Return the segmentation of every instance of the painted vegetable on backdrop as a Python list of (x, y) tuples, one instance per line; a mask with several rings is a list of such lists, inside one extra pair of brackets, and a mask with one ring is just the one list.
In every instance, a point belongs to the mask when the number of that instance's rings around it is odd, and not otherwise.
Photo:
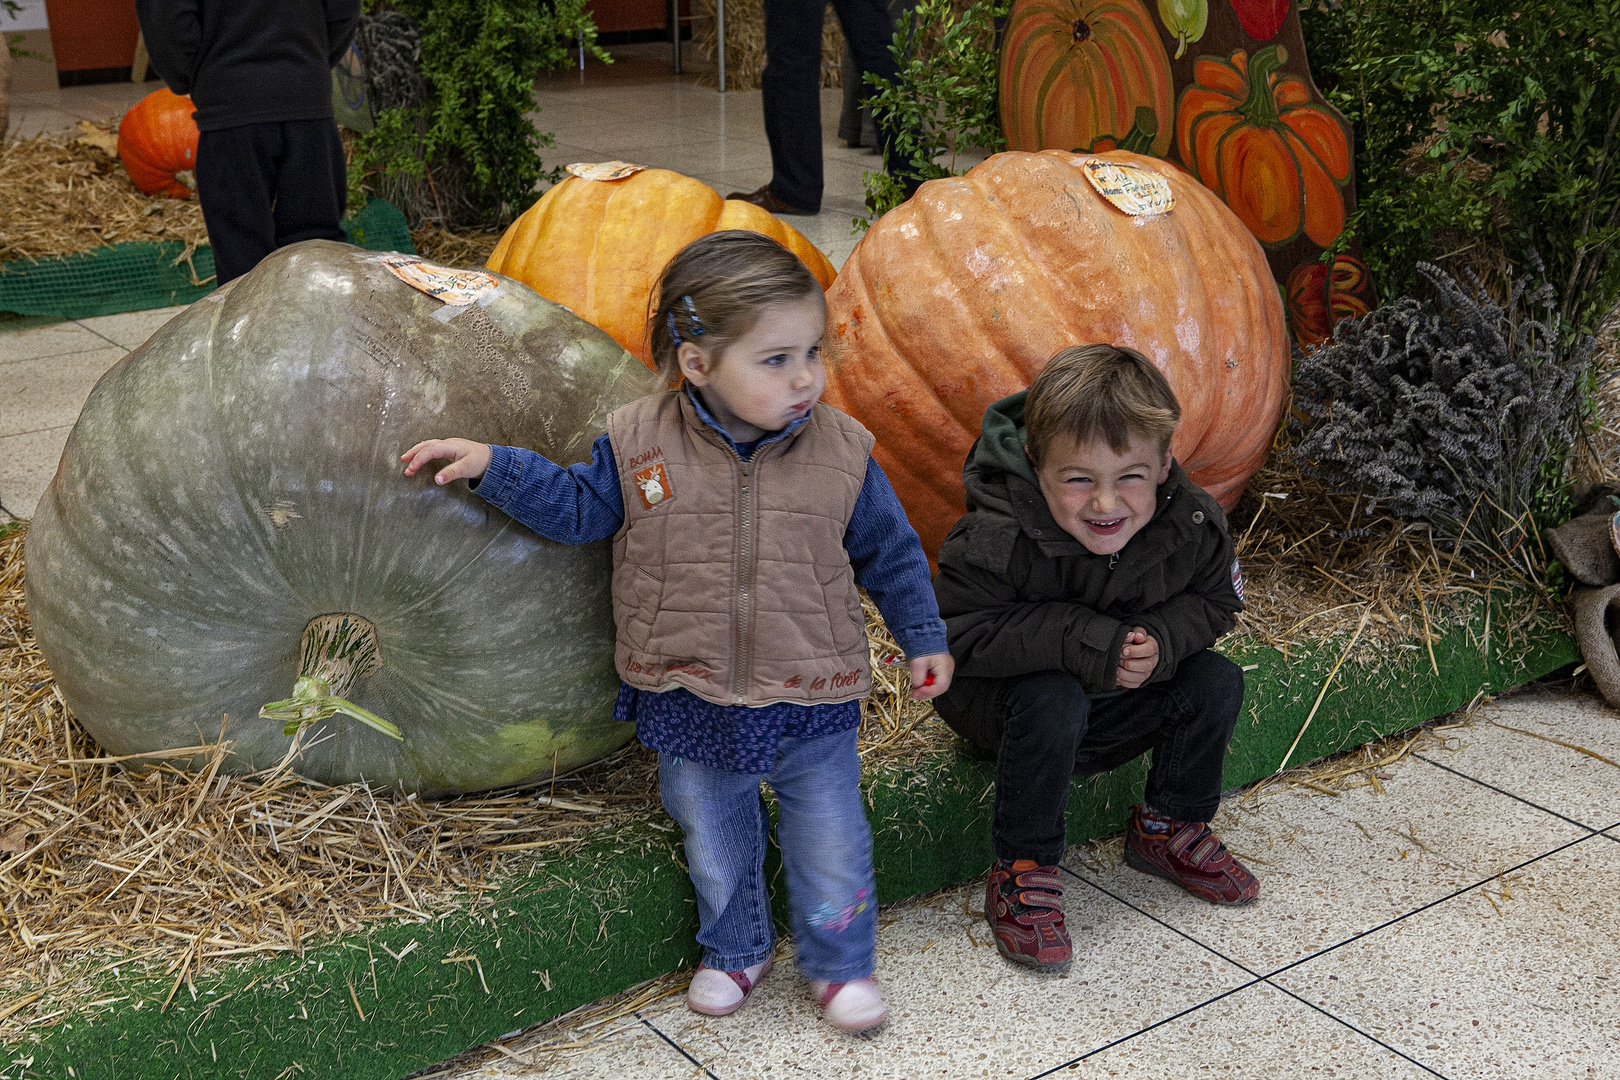
[[(1260, 246), (1233, 213), (1186, 173), (1161, 160), (1120, 151), (1094, 156), (1056, 152), (997, 154), (961, 177), (930, 181), (910, 200), (875, 222), (853, 251), (828, 296), (830, 365), (827, 401), (859, 418), (877, 437), (876, 453), (931, 556), (964, 508), (959, 471), (988, 404), (1026, 387), (1053, 353), (1072, 344), (1103, 342), (1136, 347), (1161, 367), (1178, 395), (1184, 414), (1172, 448), (1193, 479), (1230, 508), (1267, 453), (1287, 396), (1290, 358), (1281, 297)], [(1088, 159), (1126, 165), (1160, 178), (1174, 196), (1174, 209), (1151, 216), (1130, 216), (1104, 200), (1083, 172)]]
[(669, 170), (630, 167), (636, 171), (619, 179), (597, 180), (574, 174), (555, 186), (509, 227), (487, 262), (488, 268), (521, 281), (604, 330), (645, 363), (651, 363), (645, 332), (650, 296), (665, 265), (686, 244), (713, 231), (740, 229), (768, 235), (799, 256), (826, 289), (837, 273), (823, 254), (796, 230), (756, 205), (724, 198), (704, 183)]
[(563, 463), (585, 460), (609, 410), (651, 390), (654, 379), (605, 334), (515, 282), (503, 281), (488, 302), (439, 322), (445, 304), (407, 285), (370, 253), (321, 240), (280, 249), (249, 274), (191, 306), (101, 378), (85, 406), (27, 535), (27, 601), (42, 651), (74, 713), (110, 754), (134, 754), (188, 746), (223, 735), (235, 747), (227, 767), (242, 772), (274, 765), (289, 748), (282, 722), (257, 715), (305, 679), (396, 726), (403, 742), (340, 713), (306, 731), (297, 772), (326, 784), (359, 779), (433, 794), (503, 786), (574, 767), (623, 745), (633, 730), (609, 719), (615, 692), (607, 544), (567, 547), (539, 539), (466, 489), (403, 476), (398, 456), (419, 439), (453, 434), (534, 448)]
[(1292, 10), (1295, 0), (1229, 0), (1245, 33), (1258, 42), (1268, 42), (1278, 35)]
[(1207, 0), (1158, 0), (1158, 12), (1165, 29), (1178, 40), (1174, 59), (1180, 59), (1185, 53), (1188, 44), (1201, 40), (1206, 30), (1209, 14)]
[(119, 124), (117, 150), (126, 172), (139, 190), (148, 195), (159, 194), (174, 198), (191, 198), (199, 132), (192, 117), (195, 107), (189, 97), (179, 96), (163, 87), (149, 94), (129, 109)]
[[(1125, 145), (1144, 107), (1152, 116), (1147, 152), (1162, 157), (1170, 146), (1174, 106), (1170, 62), (1150, 11), (1140, 0), (1015, 0), (1003, 38), (1000, 65), (1000, 116), (1009, 147), (1015, 150), (1038, 150), (1043, 148), (1090, 149), (1106, 138), (1113, 145)], [(1178, 8), (1204, 0), (1171, 0)]]
[(1278, 72), (1288, 53), (1278, 45), (1264, 47), (1250, 59), (1242, 49), (1233, 52), (1229, 60), (1203, 56), (1195, 64), (1196, 82), (1182, 92), (1177, 115), (1177, 147), (1184, 165), (1225, 201), (1263, 244), (1284, 244), (1303, 232), (1313, 243), (1326, 248), (1344, 231), (1345, 203), (1339, 188), (1349, 180), (1352, 162), (1347, 137), (1337, 117), (1313, 102), (1310, 87), (1298, 77)]

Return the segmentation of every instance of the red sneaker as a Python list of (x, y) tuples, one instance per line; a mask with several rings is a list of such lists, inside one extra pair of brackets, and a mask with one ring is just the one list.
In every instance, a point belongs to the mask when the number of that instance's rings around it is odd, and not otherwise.
[(1134, 869), (1163, 878), (1214, 904), (1237, 906), (1250, 904), (1258, 897), (1259, 883), (1204, 823), (1178, 821), (1172, 822), (1168, 833), (1149, 832), (1143, 828), (1141, 806), (1134, 806), (1127, 828), (1124, 861)]
[(1072, 944), (1065, 927), (1061, 901), (1062, 891), (1056, 866), (1039, 866), (1032, 860), (998, 860), (991, 869), (986, 888), (985, 915), (995, 936), (998, 951), (1009, 961), (1050, 973), (1066, 971), (1072, 959)]

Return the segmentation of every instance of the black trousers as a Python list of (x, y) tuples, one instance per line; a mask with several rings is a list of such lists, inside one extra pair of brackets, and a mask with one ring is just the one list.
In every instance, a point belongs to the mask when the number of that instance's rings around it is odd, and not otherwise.
[(347, 178), (341, 141), (332, 119), (265, 122), (200, 133), (196, 168), (197, 190), (221, 285), (250, 271), (264, 256), (281, 247), (307, 239), (347, 240), (339, 225), (346, 208)]
[[(820, 107), (821, 48), (825, 3), (820, 0), (764, 0), (766, 63), (761, 79), (765, 127), (773, 162), (772, 193), (795, 208), (819, 212), (824, 188)], [(846, 38), (859, 68), (893, 82), (898, 79), (898, 65), (888, 49), (896, 27), (884, 0), (832, 0)], [(879, 129), (880, 145), (887, 151), (892, 135), (885, 125)]]
[(1243, 669), (1214, 651), (1204, 650), (1186, 659), (1171, 679), (1092, 701), (1073, 675), (1056, 670), (1003, 679), (959, 677), (935, 705), (947, 724), (971, 742), (998, 755), (992, 839), (996, 858), (1031, 859), (1043, 865), (1058, 863), (1066, 848), (1065, 812), (1072, 776), (1110, 771), (1151, 749), (1154, 758), (1146, 781), (1145, 804), (1178, 820), (1210, 822), (1218, 808), (1225, 754), (1244, 698)]

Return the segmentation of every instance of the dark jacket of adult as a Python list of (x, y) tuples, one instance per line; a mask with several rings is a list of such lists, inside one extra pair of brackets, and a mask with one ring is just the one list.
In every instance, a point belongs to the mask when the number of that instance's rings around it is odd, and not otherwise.
[(358, 22), (361, 0), (136, 0), (137, 13), (153, 66), (174, 94), (190, 95), (196, 107), (195, 119), (201, 131), (218, 130), (255, 123), (331, 119), (331, 69), (349, 47)]
[(951, 530), (939, 553), (935, 590), (958, 676), (1005, 677), (1059, 669), (1078, 677), (1088, 694), (1113, 691), (1120, 654), (1130, 630), (1139, 625), (1159, 643), (1160, 659), (1148, 682), (1170, 679), (1183, 659), (1210, 646), (1232, 628), (1243, 605), (1234, 548), (1220, 506), (1173, 462), (1168, 480), (1158, 488), (1155, 514), (1115, 556), (1093, 554), (1056, 524), (1025, 453), (1024, 392), (995, 403), (989, 410), (963, 470), (968, 512)]

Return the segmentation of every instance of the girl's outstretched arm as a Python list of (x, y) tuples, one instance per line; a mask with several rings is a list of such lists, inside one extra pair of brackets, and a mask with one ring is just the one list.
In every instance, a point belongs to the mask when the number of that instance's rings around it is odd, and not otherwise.
[(456, 479), (479, 480), (488, 469), (491, 458), (491, 447), (486, 444), (455, 438), (444, 440), (429, 440), (420, 442), (404, 453), (401, 459), (406, 462), (405, 473), (407, 477), (413, 476), (425, 465), (433, 461), (449, 459), (450, 463), (434, 475), (435, 484), (444, 485)]
[[(565, 468), (528, 449), (500, 446), (483, 447), (489, 454), (476, 474), (459, 470), (439, 483), (465, 476), (470, 479), (473, 492), (538, 534), (559, 543), (578, 544), (609, 538), (622, 526), (624, 514), (622, 496), (617, 468), (608, 435), (603, 434), (592, 444), (592, 460)], [(460, 440), (444, 440), (420, 444), (405, 455), (405, 460), (451, 444), (481, 445)], [(408, 464), (407, 475), (411, 475), (430, 458)], [(445, 477), (458, 467), (459, 460), (441, 470), (437, 477)]]

